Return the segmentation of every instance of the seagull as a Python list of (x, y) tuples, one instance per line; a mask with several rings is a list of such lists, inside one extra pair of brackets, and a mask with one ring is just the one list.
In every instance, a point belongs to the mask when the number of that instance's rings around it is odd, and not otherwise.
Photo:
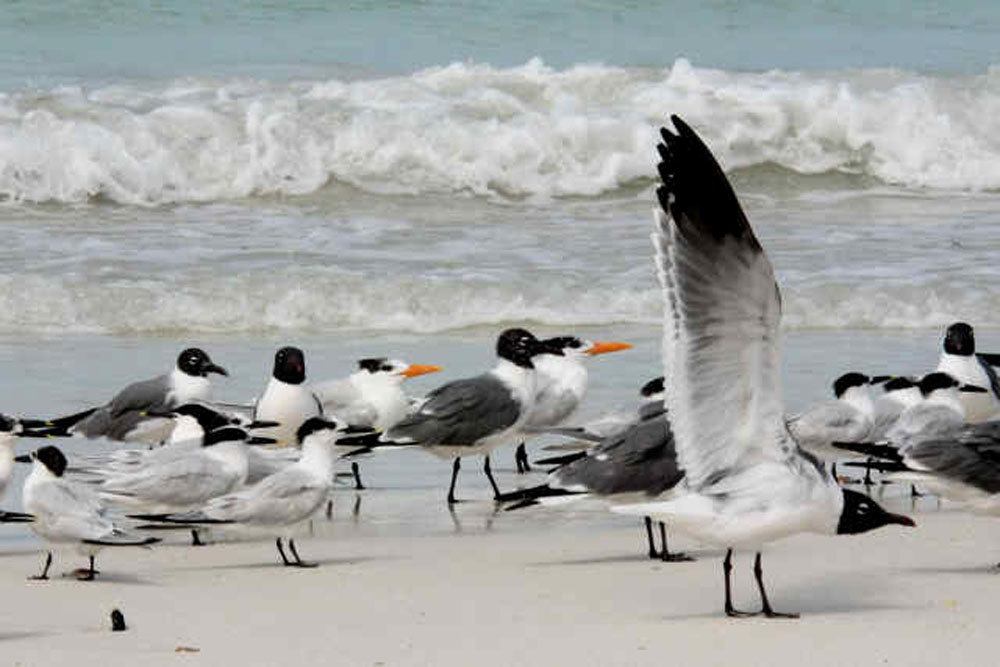
[(254, 419), (278, 422), (279, 426), (262, 431), (261, 435), (274, 438), (279, 445), (286, 446), (295, 443), (295, 434), (298, 428), (307, 418), (323, 415), (323, 407), (321, 401), (306, 382), (304, 354), (300, 348), (287, 346), (278, 350), (275, 355), (272, 376), (267, 385), (263, 394), (257, 402), (254, 412)]
[[(14, 450), (19, 435), (23, 432), (23, 428), (19, 420), (0, 414), (0, 500), (2, 500), (13, 474), (15, 458)], [(30, 514), (0, 510), (0, 523), (30, 522), (33, 518)]]
[[(575, 412), (586, 393), (588, 381), (588, 371), (584, 362), (590, 357), (633, 348), (629, 343), (584, 340), (574, 336), (560, 336), (541, 341), (547, 350), (533, 359), (536, 371), (536, 390), (534, 404), (527, 418), (525, 430), (530, 431), (559, 425)], [(516, 450), (515, 459), (518, 473), (529, 472), (530, 466), (523, 441)]]
[(491, 472), (489, 452), (498, 446), (515, 441), (533, 404), (535, 393), (535, 374), (533, 359), (545, 349), (541, 342), (529, 332), (518, 327), (501, 332), (496, 345), (498, 360), (492, 369), (478, 376), (450, 382), (431, 391), (417, 409), (383, 434), (380, 439), (384, 442), (399, 445), (418, 445), (439, 456), (454, 458), (452, 474), (447, 500), (449, 505), (455, 504), (454, 490), (462, 456), (484, 453), (484, 471), (493, 488), (495, 498), (501, 495)]
[(701, 540), (727, 548), (723, 566), (725, 585), (725, 611), (728, 616), (745, 615), (733, 608), (730, 584), (733, 548), (755, 549), (754, 573), (762, 601), (762, 613), (768, 617), (795, 617), (773, 611), (763, 585), (760, 548), (771, 541), (804, 531), (832, 534), (857, 534), (889, 524), (914, 525), (910, 518), (890, 513), (863, 494), (840, 488), (817, 458), (800, 448), (785, 424), (780, 389), (779, 329), (780, 297), (773, 270), (720, 166), (695, 132), (677, 116), (671, 116), (676, 133), (661, 129), (659, 173), (664, 184), (656, 190), (661, 208), (655, 211), (654, 245), (665, 304), (664, 341), (665, 399), (680, 467), (686, 472), (682, 488), (666, 500), (614, 507), (622, 513), (654, 517)]
[[(67, 464), (66, 458), (56, 446), (45, 446), (32, 453), (33, 464), (32, 469), (25, 481), (23, 492), (24, 507), (35, 518), (31, 525), (36, 534), (51, 544), (72, 544), (80, 554), (89, 556), (89, 569), (76, 571), (80, 580), (93, 580), (97, 572), (95, 568), (95, 556), (105, 546), (148, 546), (161, 540), (135, 535), (118, 528), (107, 515), (107, 511), (92, 488), (66, 479), (63, 474)], [(31, 579), (46, 580), (52, 561), (52, 550), (47, 553), (42, 573)]]
[(945, 435), (938, 435), (912, 441), (902, 446), (896, 444), (846, 443), (841, 448), (888, 460), (884, 468), (892, 472), (889, 479), (919, 484), (939, 496), (957, 502), (965, 510), (977, 514), (1000, 516), (1000, 420), (966, 425)]
[[(179, 514), (132, 515), (132, 518), (168, 523), (200, 525), (239, 524), (248, 526), (281, 529), (282, 533), (275, 541), (284, 566), (312, 567), (316, 564), (302, 561), (291, 536), (294, 527), (311, 517), (325, 502), (332, 487), (334, 460), (333, 448), (338, 435), (344, 432), (344, 426), (334, 419), (313, 417), (305, 421), (297, 430), (297, 439), (302, 453), (298, 461), (265, 478), (257, 484), (237, 492), (215, 498), (197, 510)], [(286, 538), (293, 560), (288, 560), (282, 545), (282, 537)]]
[[(382, 357), (363, 358), (357, 362), (358, 370), (347, 377), (313, 384), (312, 389), (321, 402), (324, 414), (333, 415), (350, 425), (358, 427), (364, 426), (379, 431), (385, 431), (401, 421), (412, 409), (411, 399), (404, 393), (402, 386), (404, 380), (440, 371), (442, 367), (435, 365), (411, 364), (401, 360)], [(351, 461), (356, 490), (364, 489), (357, 461)]]
[[(870, 437), (875, 426), (875, 403), (871, 395), (870, 388), (872, 384), (887, 381), (888, 377), (881, 376), (873, 378), (858, 372), (849, 372), (838, 377), (832, 386), (836, 400), (824, 403), (805, 412), (786, 419), (788, 429), (800, 447), (825, 459), (834, 459), (841, 453), (831, 445), (834, 441), (847, 442), (864, 441)], [(835, 462), (831, 467), (831, 474), (836, 478)]]
[(970, 423), (983, 422), (997, 417), (1000, 412), (1000, 383), (994, 366), (1000, 365), (1000, 354), (976, 353), (973, 329), (968, 323), (956, 322), (948, 327), (943, 342), (943, 348), (936, 371), (950, 374), (962, 383), (988, 388), (986, 393), (962, 395), (962, 402), (965, 407), (966, 420)]
[[(640, 418), (634, 425), (620, 433), (607, 437), (587, 451), (570, 456), (570, 460), (549, 473), (545, 484), (503, 494), (500, 501), (519, 501), (507, 509), (516, 509), (541, 502), (550, 497), (567, 497), (576, 498), (597, 497), (610, 502), (632, 502), (658, 496), (674, 488), (683, 477), (683, 471), (678, 468), (672, 433), (663, 403), (662, 378), (654, 384), (660, 386), (659, 403), (647, 403)], [(677, 553), (671, 554), (667, 548), (665, 526), (661, 523), (660, 527), (663, 550), (657, 553), (653, 539), (651, 518), (644, 517), (650, 557), (670, 562), (690, 561), (690, 557)]]
[[(228, 376), (228, 371), (214, 363), (204, 351), (198, 348), (190, 348), (180, 352), (174, 369), (168, 373), (151, 379), (130, 384), (118, 393), (107, 405), (79, 414), (83, 417), (68, 429), (71, 433), (89, 438), (106, 437), (112, 440), (158, 444), (168, 437), (171, 423), (161, 417), (148, 417), (146, 412), (161, 413), (181, 404), (196, 401), (208, 401), (211, 397), (211, 387), (208, 375), (212, 373)], [(68, 420), (71, 416), (51, 421), (56, 422)]]

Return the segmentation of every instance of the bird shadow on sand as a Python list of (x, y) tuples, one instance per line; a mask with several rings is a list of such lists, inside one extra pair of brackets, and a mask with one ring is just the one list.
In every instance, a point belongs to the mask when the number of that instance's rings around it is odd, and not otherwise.
[(919, 575), (928, 575), (932, 576), (949, 575), (977, 576), (986, 577), (996, 577), (1000, 576), (1000, 566), (994, 562), (985, 561), (981, 563), (959, 565), (948, 567), (943, 566), (923, 567), (924, 566), (907, 568), (903, 572)]
[(14, 641), (24, 639), (28, 639), (46, 636), (51, 633), (36, 631), (13, 631), (11, 632), (0, 632), (0, 642), (9, 641)]
[(571, 566), (580, 566), (629, 563), (668, 567), (680, 567), (686, 564), (706, 560), (721, 560), (726, 552), (711, 550), (686, 550), (682, 552), (695, 560), (691, 561), (670, 562), (655, 558), (649, 558), (647, 553), (637, 548), (635, 552), (596, 557), (577, 558), (537, 561), (526, 563), (527, 566), (542, 567)]
[(196, 565), (177, 569), (206, 571), (229, 570), (301, 570), (306, 571), (331, 567), (351, 565), (369, 562), (397, 560), (398, 557), (372, 556), (317, 559), (304, 558), (305, 562), (316, 565), (316, 568), (300, 568), (284, 566), (280, 561), (263, 561), (247, 563), (220, 563), (200, 566)]

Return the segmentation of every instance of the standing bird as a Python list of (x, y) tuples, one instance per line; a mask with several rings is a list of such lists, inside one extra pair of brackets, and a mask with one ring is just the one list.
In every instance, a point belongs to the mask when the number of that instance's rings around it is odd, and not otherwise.
[[(169, 373), (147, 380), (133, 383), (121, 390), (108, 404), (80, 414), (84, 417), (68, 428), (71, 433), (89, 438), (106, 437), (112, 440), (158, 444), (168, 437), (172, 422), (162, 417), (147, 415), (166, 412), (181, 404), (197, 401), (207, 401), (211, 399), (211, 386), (208, 375), (212, 373), (228, 376), (228, 371), (214, 363), (204, 351), (198, 348), (190, 348), (180, 352), (174, 369)], [(70, 418), (58, 418), (52, 422), (62, 422)]]
[[(78, 552), (89, 557), (89, 568), (76, 571), (80, 580), (93, 580), (96, 574), (95, 556), (103, 547), (132, 546), (148, 546), (161, 540), (130, 534), (114, 525), (94, 490), (88, 486), (68, 480), (63, 476), (67, 463), (66, 458), (57, 447), (45, 446), (32, 453), (33, 467), (24, 483), (23, 496), (25, 509), (35, 517), (31, 527), (39, 537), (53, 545), (72, 544)], [(52, 550), (47, 553), (43, 572), (31, 579), (46, 580), (52, 561)]]
[(1000, 354), (976, 353), (975, 339), (972, 326), (963, 322), (957, 322), (948, 327), (943, 342), (943, 348), (936, 370), (951, 375), (961, 383), (986, 388), (990, 391), (975, 394), (969, 393), (962, 396), (966, 420), (970, 423), (979, 423), (1000, 416), (1000, 385), (994, 365), (1000, 364)]
[(536, 387), (533, 359), (546, 349), (534, 335), (524, 329), (514, 328), (503, 331), (497, 340), (496, 351), (498, 359), (494, 368), (478, 376), (447, 383), (431, 391), (416, 410), (386, 432), (381, 439), (388, 443), (418, 445), (439, 456), (454, 459), (451, 481), (447, 498), (448, 505), (455, 504), (454, 490), (462, 456), (484, 453), (484, 471), (492, 486), (496, 499), (501, 495), (491, 471), (489, 454), (495, 448), (515, 441), (533, 405)]
[[(525, 427), (526, 432), (560, 425), (578, 408), (587, 390), (588, 374), (585, 362), (589, 357), (632, 348), (631, 344), (619, 342), (587, 341), (574, 336), (560, 336), (541, 341), (547, 350), (533, 359), (536, 371), (536, 391), (534, 404), (528, 416)], [(531, 471), (524, 442), (516, 449), (515, 460), (518, 473)]]
[(254, 411), (254, 419), (278, 422), (278, 426), (261, 430), (260, 435), (275, 439), (279, 445), (285, 446), (295, 444), (295, 434), (300, 425), (309, 418), (323, 415), (323, 407), (319, 399), (307, 383), (303, 350), (296, 347), (288, 346), (280, 349), (275, 353), (272, 376), (263, 394), (257, 402)]
[[(232, 524), (280, 530), (281, 535), (276, 538), (277, 549), (285, 566), (312, 567), (316, 564), (301, 561), (291, 534), (294, 528), (311, 517), (323, 505), (332, 489), (334, 461), (334, 447), (337, 436), (344, 431), (343, 425), (334, 420), (312, 416), (299, 427), (297, 435), (301, 457), (295, 462), (265, 478), (255, 485), (234, 493), (215, 498), (197, 510), (179, 514), (133, 515), (136, 519), (177, 524), (206, 525)], [(287, 541), (293, 560), (288, 560), (282, 545), (283, 536)]]
[[(517, 501), (510, 509), (517, 509), (541, 502), (550, 497), (569, 498), (597, 497), (609, 502), (631, 502), (658, 496), (673, 489), (685, 475), (678, 467), (672, 434), (663, 403), (662, 378), (643, 387), (659, 386), (659, 403), (651, 401), (643, 405), (637, 422), (620, 432), (607, 437), (587, 451), (567, 456), (567, 462), (549, 473), (545, 484), (504, 494), (500, 501)], [(669, 562), (691, 561), (685, 554), (670, 553), (667, 546), (665, 524), (660, 523), (662, 550), (657, 552), (654, 544), (651, 518), (644, 517), (649, 557)]]
[[(440, 371), (442, 367), (434, 365), (410, 364), (401, 360), (378, 357), (361, 359), (357, 362), (358, 370), (345, 378), (313, 384), (312, 389), (322, 404), (324, 414), (332, 415), (352, 426), (370, 428), (380, 432), (389, 429), (403, 419), (412, 410), (412, 400), (403, 392), (402, 383), (406, 379)], [(356, 489), (363, 490), (358, 461), (351, 461), (351, 467)]]
[[(12, 477), (15, 458), (15, 446), (19, 435), (23, 430), (21, 423), (16, 419), (0, 414), (0, 500), (1, 502)], [(29, 514), (17, 512), (9, 512), (0, 510), (0, 523), (29, 522), (33, 517)]]
[(654, 517), (705, 542), (724, 547), (725, 613), (730, 616), (744, 616), (733, 607), (730, 588), (731, 558), (734, 547), (756, 550), (754, 570), (765, 617), (794, 616), (773, 611), (764, 589), (760, 548), (770, 541), (804, 531), (832, 534), (858, 534), (889, 524), (914, 525), (910, 518), (890, 513), (864, 495), (840, 488), (818, 459), (800, 448), (786, 426), (780, 390), (779, 327), (781, 309), (779, 291), (770, 262), (753, 232), (722, 169), (694, 131), (676, 116), (671, 116), (677, 134), (661, 129), (658, 200), (653, 238), (665, 305), (663, 348), (667, 407), (680, 468), (686, 471), (682, 489), (668, 500), (616, 507), (622, 513)]
[[(870, 384), (887, 381), (888, 377), (872, 378), (859, 372), (849, 372), (838, 377), (833, 385), (835, 400), (824, 403), (804, 413), (790, 417), (786, 421), (789, 430), (797, 443), (807, 451), (824, 459), (832, 460), (842, 453), (833, 447), (833, 442), (859, 442), (870, 438), (875, 426), (875, 404), (870, 392)], [(834, 462), (831, 466), (832, 475), (836, 478), (836, 467)]]

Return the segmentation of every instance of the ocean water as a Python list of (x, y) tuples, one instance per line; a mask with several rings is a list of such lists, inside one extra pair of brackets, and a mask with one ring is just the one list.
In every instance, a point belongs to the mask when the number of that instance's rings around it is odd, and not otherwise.
[[(661, 302), (649, 245), (658, 128), (675, 112), (700, 131), (725, 167), (773, 263), (783, 292), (790, 410), (827, 396), (831, 379), (845, 369), (917, 373), (933, 364), (942, 327), (957, 319), (969, 320), (989, 343), (1000, 331), (1000, 68), (1000, 6), (987, 2), (917, 3), (880, 8), (856, 0), (676, 3), (569, 1), (519, 3), (517, 9), (486, 2), (152, 2), (41, 0), (7, 3), (0, 15), (0, 259), (0, 410), (21, 414), (69, 412), (106, 399), (124, 382), (164, 372), (180, 348), (201, 343), (235, 374), (217, 393), (230, 400), (247, 400), (261, 391), (274, 349), (289, 342), (305, 347), (314, 377), (342, 376), (355, 358), (383, 353), (447, 367), (414, 390), (476, 372), (490, 362), (493, 336), (508, 325), (640, 342), (638, 349), (596, 363), (593, 392), (581, 416), (628, 404), (640, 383), (658, 373)], [(430, 458), (418, 474), (443, 486), (448, 475)]]

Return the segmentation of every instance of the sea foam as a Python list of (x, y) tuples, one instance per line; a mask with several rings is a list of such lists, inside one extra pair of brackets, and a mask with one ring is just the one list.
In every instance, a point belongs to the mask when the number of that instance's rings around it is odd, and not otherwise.
[(849, 70), (824, 73), (780, 71), (749, 73), (699, 68), (682, 59), (665, 69), (581, 65), (559, 70), (534, 60), (513, 69), (465, 62), (426, 69), (408, 75), (375, 79), (305, 81), (187, 80), (86, 89), (76, 87), (0, 93), (0, 198), (17, 202), (80, 202), (95, 198), (142, 206), (315, 192), (334, 180), (374, 193), (465, 193), (493, 197), (595, 196), (650, 179), (655, 134), (670, 113), (677, 113), (697, 127), (729, 170), (775, 165), (805, 174), (836, 172), (861, 174), (895, 186), (952, 190), (1000, 189), (1000, 69), (977, 75), (928, 76), (900, 70)]

